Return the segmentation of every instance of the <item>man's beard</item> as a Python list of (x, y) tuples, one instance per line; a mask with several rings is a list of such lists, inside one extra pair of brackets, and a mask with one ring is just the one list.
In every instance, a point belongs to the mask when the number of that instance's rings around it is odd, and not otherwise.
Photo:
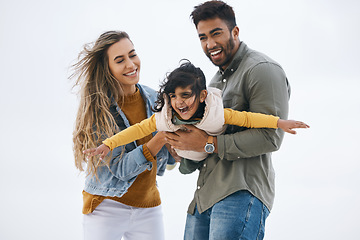
[(235, 44), (233, 39), (231, 35), (229, 39), (229, 40), (226, 45), (224, 49), (222, 46), (222, 50), (224, 54), (225, 58), (225, 60), (224, 61), (220, 63), (216, 63), (211, 59), (211, 55), (207, 52), (207, 54), (206, 54), (212, 63), (217, 66), (221, 68), (225, 65), (227, 65), (232, 59), (232, 52), (234, 48)]

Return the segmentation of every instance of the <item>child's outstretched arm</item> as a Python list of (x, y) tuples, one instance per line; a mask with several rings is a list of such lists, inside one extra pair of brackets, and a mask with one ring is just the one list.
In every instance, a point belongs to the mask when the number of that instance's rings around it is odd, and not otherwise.
[(228, 108), (224, 108), (224, 116), (225, 124), (235, 125), (243, 127), (252, 128), (274, 128), (274, 129), (278, 128), (277, 124), (279, 117), (277, 117), (260, 113), (256, 113), (243, 111), (238, 111)]
[(104, 144), (101, 144), (99, 147), (95, 148), (87, 149), (82, 152), (89, 157), (94, 157), (92, 156), (100, 155), (100, 160), (101, 160), (110, 152), (110, 148)]
[(242, 111), (242, 112), (227, 108), (224, 108), (224, 116), (225, 124), (229, 124), (234, 125), (251, 128), (280, 128), (286, 132), (293, 134), (296, 134), (296, 131), (292, 130), (294, 128), (309, 128), (309, 126), (301, 121), (289, 120), (284, 120), (274, 116), (265, 114), (248, 112)]
[(133, 125), (119, 132), (113, 136), (104, 140), (103, 143), (109, 147), (111, 151), (112, 150), (116, 147), (128, 144), (129, 143), (142, 138), (156, 131), (156, 123), (155, 116), (154, 113), (151, 117), (144, 120), (139, 123)]
[(155, 115), (150, 116), (152, 117), (146, 119), (123, 130), (111, 137), (104, 140), (102, 144), (98, 147), (84, 150), (84, 154), (90, 156), (95, 156), (100, 154), (100, 159), (102, 159), (111, 151), (115, 148), (119, 146), (125, 145), (129, 143), (142, 138), (150, 134), (156, 130), (156, 124)]
[(298, 128), (309, 128), (310, 126), (303, 122), (299, 121), (291, 120), (287, 120), (279, 119), (278, 122), (278, 128), (280, 128), (286, 132), (293, 134), (296, 134), (296, 131), (291, 129)]

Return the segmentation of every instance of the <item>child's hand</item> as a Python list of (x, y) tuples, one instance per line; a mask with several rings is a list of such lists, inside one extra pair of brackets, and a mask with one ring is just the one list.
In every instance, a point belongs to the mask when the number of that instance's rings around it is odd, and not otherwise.
[(101, 160), (110, 152), (110, 148), (104, 144), (101, 144), (99, 147), (95, 148), (87, 149), (83, 151), (84, 154), (90, 157), (97, 156), (95, 155), (100, 155), (100, 160)]
[(309, 128), (310, 126), (303, 122), (299, 121), (291, 120), (287, 120), (279, 119), (278, 122), (278, 128), (280, 128), (286, 132), (293, 134), (296, 134), (296, 131), (292, 130), (294, 128)]

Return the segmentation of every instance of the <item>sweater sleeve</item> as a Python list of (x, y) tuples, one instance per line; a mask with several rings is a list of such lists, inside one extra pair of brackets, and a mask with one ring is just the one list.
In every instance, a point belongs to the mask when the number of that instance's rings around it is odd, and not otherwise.
[(150, 134), (155, 131), (156, 131), (156, 122), (154, 113), (151, 117), (144, 120), (127, 128), (113, 136), (104, 140), (103, 143), (107, 146), (112, 150), (116, 147), (128, 144), (129, 143), (142, 138)]
[(157, 161), (156, 160), (152, 155), (146, 144), (144, 144), (143, 147), (143, 154), (147, 161), (153, 162)]
[(235, 125), (243, 127), (252, 128), (272, 128), (277, 129), (277, 124), (279, 117), (276, 117), (272, 115), (268, 115), (259, 113), (248, 112), (244, 111), (237, 111), (229, 108), (225, 108), (224, 111), (224, 116), (225, 124)]

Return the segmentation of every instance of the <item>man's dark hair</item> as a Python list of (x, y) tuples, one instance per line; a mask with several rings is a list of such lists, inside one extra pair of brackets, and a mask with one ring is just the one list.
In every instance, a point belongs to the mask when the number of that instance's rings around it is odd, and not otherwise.
[(219, 18), (224, 21), (225, 21), (230, 31), (236, 26), (236, 23), (235, 14), (231, 6), (227, 5), (225, 2), (216, 0), (212, 0), (214, 1), (208, 1), (194, 7), (194, 9), (190, 16), (192, 19), (196, 28), (200, 21), (205, 20)]

